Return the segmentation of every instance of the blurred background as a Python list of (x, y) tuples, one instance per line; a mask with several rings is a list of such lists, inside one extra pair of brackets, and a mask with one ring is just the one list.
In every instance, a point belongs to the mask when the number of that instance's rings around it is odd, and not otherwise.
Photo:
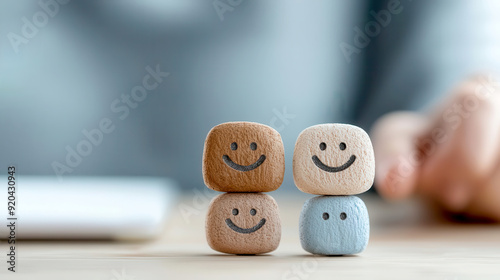
[(402, 109), (421, 110), (445, 94), (455, 84), (469, 75), (484, 70), (497, 70), (499, 66), (500, 1), (254, 1), (224, 0), (208, 1), (182, 0), (70, 1), (43, 0), (39, 1), (5, 1), (0, 4), (0, 166), (16, 164), (19, 174), (59, 176), (115, 175), (168, 177), (175, 180), (182, 189), (204, 188), (201, 171), (201, 162), (204, 139), (211, 127), (227, 121), (252, 121), (271, 125), (282, 134), (286, 151), (286, 175), (282, 189), (296, 192), (291, 173), (291, 162), (294, 143), (300, 131), (311, 125), (328, 122), (349, 122), (369, 130), (374, 121), (384, 113)]
[[(473, 74), (500, 72), (500, 0), (353, 0), (105, 0), (0, 1), (0, 238), (35, 239), (16, 243), (16, 250), (1, 244), (5, 267), (9, 251), (15, 251), (21, 279), (165, 279), (165, 275), (193, 274), (190, 279), (226, 276), (232, 280), (237, 269), (240, 277), (286, 279), (297, 268), (308, 268), (298, 278), (320, 279), (330, 277), (333, 269), (342, 278), (387, 278), (388, 273), (415, 274), (428, 280), (433, 272), (437, 279), (476, 279), (479, 272), (498, 277), (500, 205), (500, 93), (469, 119), (459, 117), (464, 125), (455, 130), (445, 123), (450, 141), (440, 146), (421, 169), (427, 168), (427, 176), (406, 176), (401, 188), (393, 188), (383, 177), (403, 165), (390, 169), (391, 156), (407, 159), (405, 152), (416, 150), (415, 135), (423, 119), (429, 122), (431, 109), (444, 105), (439, 113), (453, 109), (462, 101), (443, 103), (456, 86), (470, 94), (471, 88), (457, 86)], [(410, 111), (411, 117), (398, 115), (372, 135), (376, 156), (387, 154), (388, 160), (377, 160), (376, 191), (360, 195), (370, 212), (370, 245), (362, 255), (352, 258), (309, 258), (299, 245), (298, 222), (302, 204), (310, 194), (301, 193), (293, 182), (292, 159), (295, 142), (300, 132), (311, 125), (336, 122), (352, 123), (372, 132), (386, 113), (401, 110)], [(214, 192), (205, 187), (202, 176), (202, 153), (206, 135), (214, 125), (231, 121), (249, 121), (267, 124), (280, 132), (285, 146), (286, 173), (281, 188), (269, 194), (279, 203), (283, 231), (280, 248), (270, 257), (233, 256), (222, 260), (208, 246), (205, 235), (205, 215)], [(420, 219), (428, 209), (436, 217), (426, 202), (434, 202), (447, 211), (497, 221), (497, 225), (435, 227)], [(7, 167), (16, 166), (16, 229), (9, 228)], [(398, 203), (386, 203), (381, 198), (411, 198)], [(140, 244), (132, 242), (100, 242), (104, 240), (148, 240)], [(416, 186), (419, 178), (427, 183)]]

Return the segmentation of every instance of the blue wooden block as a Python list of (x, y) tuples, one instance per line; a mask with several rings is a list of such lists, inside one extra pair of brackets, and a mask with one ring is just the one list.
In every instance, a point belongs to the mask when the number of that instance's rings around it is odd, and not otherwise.
[(329, 255), (335, 255), (356, 254), (361, 252), (366, 248), (369, 238), (369, 218), (367, 209), (363, 201), (357, 197), (353, 196), (317, 196), (306, 201), (301, 212), (299, 224), (300, 238), (302, 247), (307, 251), (314, 254)]

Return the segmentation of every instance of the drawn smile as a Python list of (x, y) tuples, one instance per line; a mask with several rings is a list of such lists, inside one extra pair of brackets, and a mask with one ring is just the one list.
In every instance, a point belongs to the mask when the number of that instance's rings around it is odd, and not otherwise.
[(265, 161), (266, 157), (265, 155), (261, 155), (259, 159), (255, 162), (252, 164), (246, 166), (237, 164), (230, 159), (228, 155), (223, 155), (223, 160), (225, 163), (225, 164), (234, 169), (238, 171), (242, 171), (244, 172), (253, 170), (258, 167)]
[(344, 170), (348, 168), (353, 164), (356, 159), (356, 155), (352, 155), (348, 161), (342, 165), (337, 167), (332, 167), (328, 166), (321, 162), (321, 160), (315, 155), (311, 157), (316, 166), (324, 171), (332, 173), (339, 172)]
[(228, 227), (232, 229), (233, 231), (244, 234), (249, 234), (254, 232), (258, 230), (265, 224), (266, 220), (265, 218), (261, 219), (259, 223), (256, 225), (250, 228), (241, 228), (235, 225), (230, 218), (227, 218), (225, 221)]

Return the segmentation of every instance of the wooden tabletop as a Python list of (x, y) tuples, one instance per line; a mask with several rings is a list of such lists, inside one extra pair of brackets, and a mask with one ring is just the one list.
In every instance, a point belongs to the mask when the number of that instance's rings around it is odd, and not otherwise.
[[(317, 279), (478, 279), (477, 275), (482, 275), (481, 279), (500, 279), (500, 225), (481, 225), (437, 224), (422, 218), (424, 212), (417, 202), (388, 204), (371, 194), (361, 196), (367, 205), (371, 218), (371, 237), (367, 249), (357, 256), (329, 257), (311, 255), (300, 247), (298, 232), (298, 218), (302, 205), (309, 195), (289, 195), (285, 193), (270, 193), (277, 201), (280, 207), (283, 230), (282, 240), (278, 249), (270, 254), (259, 256), (233, 256), (215, 252), (206, 244), (204, 223), (207, 206), (204, 201), (193, 201), (192, 195), (185, 196), (175, 210), (162, 236), (156, 240), (143, 242), (93, 241), (26, 241), (18, 243), (18, 273), (7, 272), (5, 261), (0, 267), (0, 279), (101, 279), (106, 280), (159, 279)], [(191, 217), (181, 213), (181, 208), (191, 207)], [(7, 245), (5, 241), (0, 250), (4, 257)]]

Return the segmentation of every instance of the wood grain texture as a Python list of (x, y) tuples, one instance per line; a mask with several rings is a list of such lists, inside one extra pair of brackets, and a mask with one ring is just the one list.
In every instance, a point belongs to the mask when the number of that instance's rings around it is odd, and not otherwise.
[[(217, 251), (230, 254), (259, 254), (268, 253), (275, 250), (278, 246), (281, 238), (281, 224), (279, 214), (278, 206), (275, 200), (269, 195), (260, 193), (226, 193), (218, 196), (212, 200), (207, 214), (206, 225), (206, 229), (207, 241), (211, 248)], [(252, 233), (242, 233), (235, 230), (239, 229), (252, 229)], [(234, 230), (232, 227), (239, 227)], [(228, 224), (229, 223), (234, 223), (234, 225)]]
[[(361, 193), (367, 191), (373, 184), (375, 173), (375, 164), (373, 148), (368, 134), (360, 128), (355, 126), (344, 124), (322, 124), (310, 127), (301, 132), (297, 140), (294, 151), (293, 160), (293, 173), (295, 184), (301, 191), (312, 194), (323, 195), (352, 195)], [(347, 165), (355, 156), (355, 161), (342, 171), (330, 172), (321, 169), (313, 160), (314, 155), (321, 163), (328, 167), (338, 168)]]
[[(203, 176), (205, 184), (211, 189), (223, 192), (267, 192), (276, 190), (282, 184), (285, 170), (284, 153), (284, 147), (280, 134), (271, 127), (261, 124), (249, 122), (231, 122), (221, 124), (216, 126), (209, 132), (205, 142), (203, 157)], [(263, 155), (265, 158), (261, 165), (250, 171), (245, 171), (235, 170), (224, 161), (224, 156), (226, 156), (234, 163), (244, 166), (248, 166), (256, 163)], [(233, 143), (236, 143), (237, 148), (233, 150)]]

